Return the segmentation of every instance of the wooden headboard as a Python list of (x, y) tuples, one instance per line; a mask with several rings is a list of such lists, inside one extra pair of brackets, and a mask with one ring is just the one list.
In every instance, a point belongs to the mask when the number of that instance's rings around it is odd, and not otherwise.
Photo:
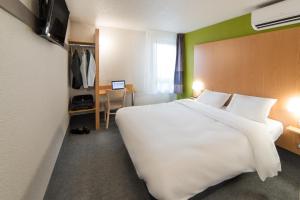
[[(194, 80), (199, 79), (204, 83), (207, 89), (231, 93), (238, 93), (247, 95), (276, 98), (278, 101), (271, 111), (271, 118), (281, 121), (285, 126), (290, 125), (296, 125), (296, 119), (292, 114), (287, 111), (286, 106), (288, 99), (292, 97), (300, 94), (300, 28), (294, 28), (238, 38), (208, 43), (195, 46), (194, 53)], [(284, 135), (277, 141), (278, 145), (290, 150), (300, 155), (300, 149), (297, 148), (297, 143), (300, 142), (300, 137), (294, 134), (285, 131)]]

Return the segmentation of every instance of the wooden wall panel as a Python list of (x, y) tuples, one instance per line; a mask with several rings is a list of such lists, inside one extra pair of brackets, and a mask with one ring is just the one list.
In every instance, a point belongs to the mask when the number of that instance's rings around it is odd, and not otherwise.
[[(300, 95), (300, 28), (294, 28), (292, 29), (282, 30), (233, 39), (226, 40), (208, 43), (195, 46), (195, 56), (194, 79), (199, 79), (204, 82), (207, 89), (232, 93), (238, 93), (247, 95), (276, 98), (278, 101), (271, 111), (271, 118), (281, 121), (285, 126), (290, 125), (296, 125), (296, 119), (292, 114), (287, 111), (286, 106), (288, 99), (291, 97)], [(279, 140), (277, 144), (300, 155), (300, 149), (298, 149), (296, 144), (300, 137), (291, 133), (286, 132)]]

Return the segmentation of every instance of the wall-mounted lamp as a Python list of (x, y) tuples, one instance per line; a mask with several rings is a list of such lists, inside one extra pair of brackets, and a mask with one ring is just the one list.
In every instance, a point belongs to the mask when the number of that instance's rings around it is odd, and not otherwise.
[(192, 87), (193, 93), (193, 97), (198, 97), (201, 93), (204, 88), (204, 85), (202, 81), (198, 80), (196, 80), (195, 82), (194, 80)]
[[(297, 123), (298, 127), (290, 126), (289, 125), (286, 129), (289, 131), (300, 135), (300, 128), (298, 128), (300, 125), (300, 96), (292, 98), (288, 101), (287, 107), (288, 111), (294, 114), (297, 118)], [(297, 144), (299, 145), (297, 145), (300, 150), (300, 143)]]
[[(294, 114), (297, 118), (298, 121), (300, 117), (300, 96), (298, 97), (294, 97), (289, 100), (287, 106), (288, 111)], [(299, 122), (298, 123), (299, 125)]]

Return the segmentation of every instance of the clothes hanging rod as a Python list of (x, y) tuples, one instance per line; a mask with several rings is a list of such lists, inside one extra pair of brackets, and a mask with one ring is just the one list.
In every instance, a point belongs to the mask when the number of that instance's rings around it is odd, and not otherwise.
[(84, 47), (95, 48), (95, 45), (89, 44), (69, 44), (69, 46), (74, 47), (74, 46), (77, 47)]

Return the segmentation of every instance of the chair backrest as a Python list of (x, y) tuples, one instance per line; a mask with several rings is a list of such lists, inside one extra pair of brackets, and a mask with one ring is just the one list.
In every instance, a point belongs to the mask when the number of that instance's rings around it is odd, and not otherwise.
[(124, 108), (125, 104), (126, 90), (127, 89), (114, 90), (108, 89), (110, 90), (106, 90), (107, 102), (109, 105), (111, 101), (116, 102), (120, 102), (123, 106)]

